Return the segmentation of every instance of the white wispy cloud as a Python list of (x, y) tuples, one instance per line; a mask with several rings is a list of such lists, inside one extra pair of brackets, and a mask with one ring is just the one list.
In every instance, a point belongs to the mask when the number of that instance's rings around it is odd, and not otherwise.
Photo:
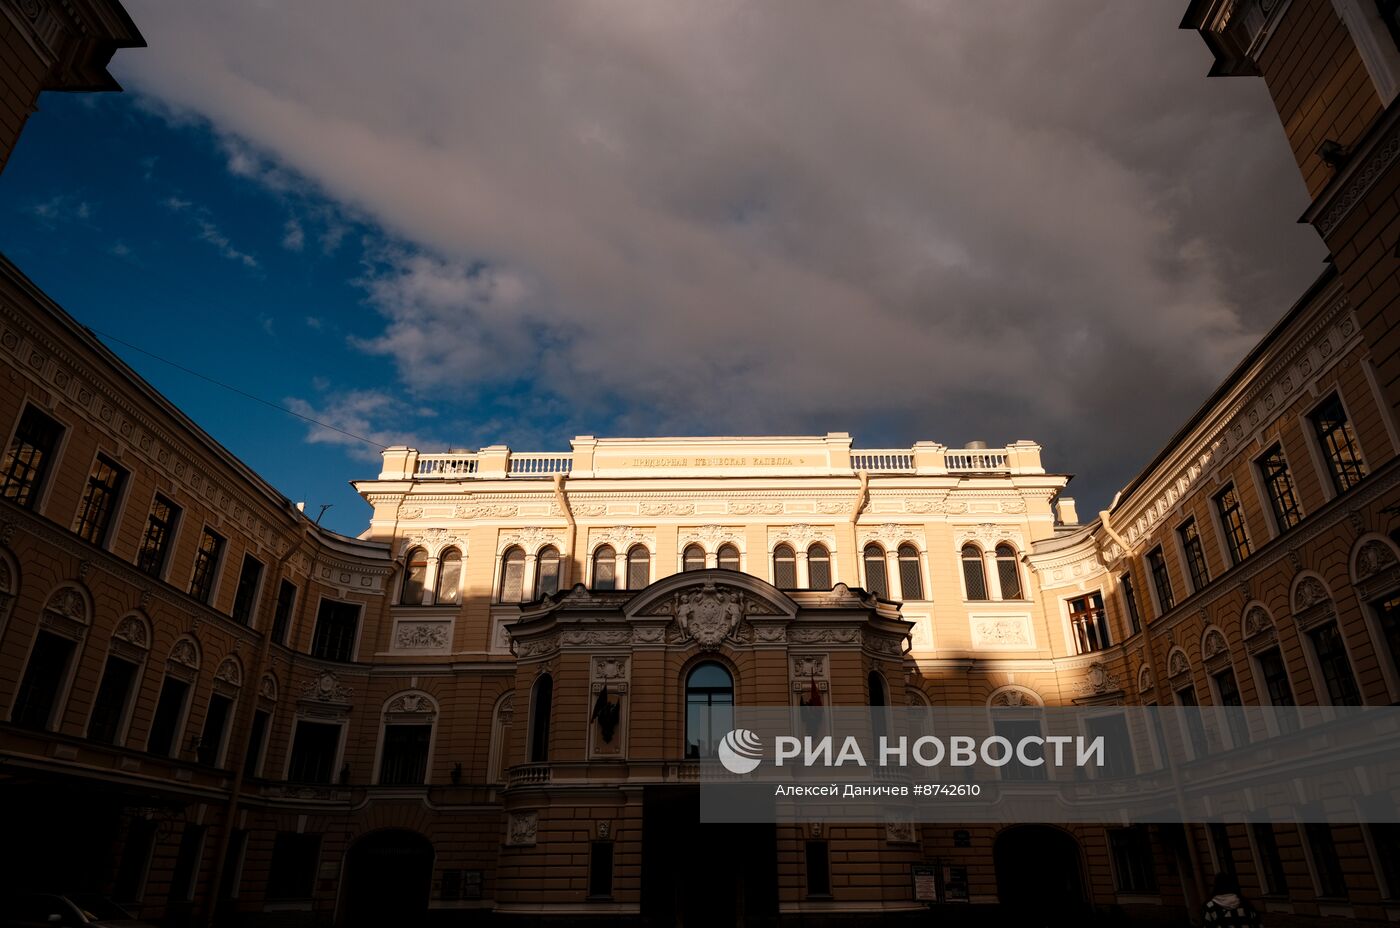
[(241, 264), (250, 269), (259, 268), (258, 260), (251, 254), (235, 247), (230, 239), (214, 221), (210, 210), (189, 200), (171, 194), (162, 201), (165, 206), (173, 212), (188, 215), (197, 234), (197, 238), (214, 246), (223, 257)]
[[(226, 139), (230, 170), (280, 191), (304, 181), (350, 214), (370, 218), (406, 247), (373, 255), (362, 284), (384, 322), (356, 344), (395, 363), (403, 386), (423, 399), (513, 384), (576, 408), (620, 408), (613, 425), (642, 430), (821, 431), (879, 423), (899, 440), (1042, 439), (1056, 464), (1086, 472), (1101, 495), (1128, 477), (1320, 268), (1316, 237), (1293, 222), (1307, 199), (1261, 82), (1205, 79), (1210, 57), (1197, 36), (1176, 29), (1179, 8), (1098, 0), (862, 3), (713, 0), (656, 4), (601, 0), (532, 4), (310, 0), (280, 9), (274, 31), (260, 6), (130, 2), (151, 48), (118, 58), (120, 75), (177, 114), (200, 114)], [(322, 41), (327, 20), (340, 23), (335, 43)]]

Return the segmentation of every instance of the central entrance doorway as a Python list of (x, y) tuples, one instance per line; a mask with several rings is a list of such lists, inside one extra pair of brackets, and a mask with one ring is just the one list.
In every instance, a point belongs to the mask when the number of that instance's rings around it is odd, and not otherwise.
[(777, 907), (776, 827), (772, 824), (701, 824), (699, 787), (684, 787), (647, 787), (644, 794), (642, 910), (651, 925), (697, 928), (704, 926), (763, 926), (776, 923)]
[(388, 829), (371, 833), (359, 839), (349, 850), (342, 879), (341, 914), (339, 924), (345, 928), (381, 928), (387, 924), (402, 928), (419, 928), (426, 922), (433, 873), (434, 851), (430, 841), (416, 832), (397, 829)]
[(1084, 924), (1088, 913), (1081, 864), (1081, 850), (1077, 841), (1064, 830), (1046, 825), (1020, 825), (1007, 828), (998, 834), (994, 847), (994, 857), (1001, 910), (1008, 919), (1006, 923), (1024, 926), (1076, 926)]

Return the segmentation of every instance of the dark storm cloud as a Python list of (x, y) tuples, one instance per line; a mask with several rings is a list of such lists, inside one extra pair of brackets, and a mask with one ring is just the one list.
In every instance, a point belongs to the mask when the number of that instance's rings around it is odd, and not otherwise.
[(1094, 504), (1133, 473), (1322, 267), (1316, 237), (1293, 223), (1306, 200), (1261, 81), (1204, 78), (1210, 61), (1198, 36), (1176, 30), (1177, 3), (1006, 2), (396, 3), (304, 0), (295, 4), (130, 4), (152, 48), (121, 57), (122, 78), (173, 107), (192, 111), (414, 247), (377, 255), (365, 285), (385, 324), (360, 347), (389, 357), (419, 401), (452, 384), (493, 385), (523, 379), (527, 390), (620, 409), (613, 432), (779, 432), (851, 429), (861, 442), (1035, 438), (1048, 446), (1051, 465), (1083, 473)]

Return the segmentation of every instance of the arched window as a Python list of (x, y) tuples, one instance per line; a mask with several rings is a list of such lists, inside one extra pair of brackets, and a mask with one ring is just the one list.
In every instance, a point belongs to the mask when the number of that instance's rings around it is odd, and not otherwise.
[(870, 543), (864, 549), (863, 555), (866, 575), (866, 589), (880, 598), (888, 598), (889, 594), (884, 550), (878, 544)]
[(611, 546), (605, 545), (595, 550), (593, 558), (593, 576), (592, 589), (597, 590), (616, 590), (616, 555), (614, 550)]
[(998, 574), (1001, 590), (1001, 598), (1005, 600), (1018, 600), (1022, 598), (1021, 583), (1016, 551), (1011, 545), (1002, 543), (995, 548), (996, 554)]
[(810, 545), (807, 552), (808, 566), (808, 588), (814, 590), (829, 590), (831, 586), (831, 569), (830, 556), (826, 547), (818, 542)]
[(627, 589), (632, 590), (640, 590), (646, 587), (650, 581), (650, 553), (644, 545), (638, 544), (628, 550), (627, 563)]
[(436, 603), (441, 604), (457, 604), (460, 600), (460, 589), (462, 565), (462, 557), (460, 551), (455, 548), (450, 548), (440, 553), (436, 593)]
[(558, 549), (552, 546), (547, 546), (538, 551), (535, 590), (535, 599), (558, 592), (560, 580), (560, 557)]
[(868, 675), (867, 681), (868, 687), (868, 705), (872, 707), (882, 707), (888, 704), (884, 680), (877, 671), (871, 671)]
[(971, 601), (983, 601), (988, 599), (987, 587), (981, 551), (976, 545), (967, 544), (961, 549), (961, 554), (967, 599)]
[(724, 667), (716, 663), (704, 663), (695, 667), (688, 676), (686, 686), (686, 758), (712, 757), (721, 739), (732, 729), (734, 697), (732, 677)]
[(903, 600), (920, 600), (924, 599), (921, 570), (918, 550), (914, 545), (905, 543), (898, 548), (898, 561), (902, 592)]
[(525, 559), (524, 550), (518, 547), (510, 547), (503, 556), (500, 590), (500, 601), (507, 603), (518, 603), (522, 600)]
[(774, 549), (773, 558), (773, 569), (774, 585), (781, 589), (791, 590), (797, 586), (795, 551), (789, 545), (781, 544)]
[(874, 710), (871, 714), (873, 731), (878, 744), (884, 737), (887, 730), (887, 718), (885, 708), (888, 704), (888, 697), (884, 679), (878, 672), (871, 670), (867, 678), (867, 693), (868, 705)]
[(533, 686), (531, 695), (528, 762), (533, 763), (547, 762), (548, 758), (550, 721), (552, 709), (552, 675), (545, 673), (540, 675)]
[(427, 578), (427, 551), (419, 546), (408, 552), (405, 559), (405, 570), (401, 590), (400, 603), (408, 605), (422, 605)]
[(718, 552), (718, 568), (735, 571), (740, 571), (740, 555), (737, 547), (731, 544), (726, 544), (721, 546)]
[(701, 570), (705, 568), (705, 554), (703, 548), (698, 544), (690, 544), (685, 549), (683, 555), (683, 571), (686, 572)]

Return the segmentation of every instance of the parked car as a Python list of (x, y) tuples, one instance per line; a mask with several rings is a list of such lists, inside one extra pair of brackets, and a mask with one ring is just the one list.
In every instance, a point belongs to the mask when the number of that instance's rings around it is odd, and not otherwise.
[(17, 893), (0, 898), (0, 928), (100, 928), (155, 928), (147, 922), (141, 922), (120, 906), (100, 895), (84, 893), (55, 894), (37, 893)]

